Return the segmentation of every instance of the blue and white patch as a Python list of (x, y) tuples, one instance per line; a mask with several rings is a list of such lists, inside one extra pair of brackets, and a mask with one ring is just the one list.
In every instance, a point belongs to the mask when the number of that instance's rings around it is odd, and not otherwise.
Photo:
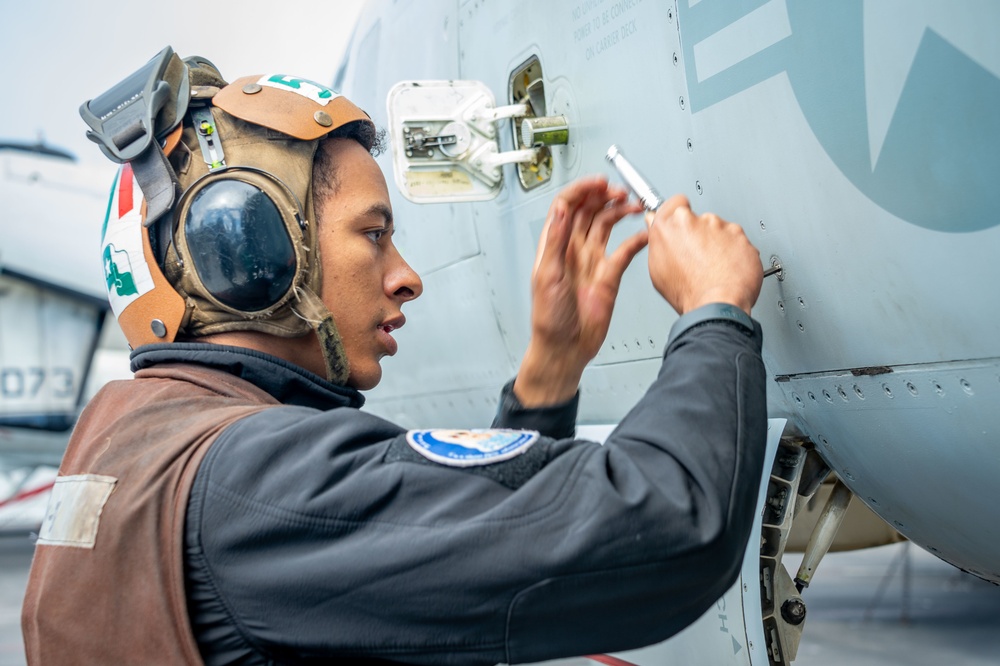
[(466, 467), (486, 465), (510, 459), (524, 453), (539, 439), (539, 433), (534, 431), (502, 429), (449, 430), (443, 429), (433, 430), (414, 430), (407, 432), (406, 439), (411, 447), (425, 457), (434, 462), (455, 467)]

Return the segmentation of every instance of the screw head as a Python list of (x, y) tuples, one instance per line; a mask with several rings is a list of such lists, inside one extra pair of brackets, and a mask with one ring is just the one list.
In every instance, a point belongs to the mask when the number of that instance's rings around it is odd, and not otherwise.
[(260, 92), (263, 88), (257, 83), (247, 83), (242, 89), (243, 94), (255, 94)]
[(801, 598), (794, 597), (785, 601), (781, 607), (781, 614), (783, 619), (788, 623), (794, 626), (798, 626), (805, 620), (806, 614), (806, 607)]
[(324, 111), (319, 110), (314, 113), (314, 120), (320, 125), (324, 127), (332, 127), (333, 121), (330, 115)]
[(166, 326), (162, 320), (158, 319), (151, 320), (151, 330), (155, 336), (162, 338), (166, 336), (167, 332)]

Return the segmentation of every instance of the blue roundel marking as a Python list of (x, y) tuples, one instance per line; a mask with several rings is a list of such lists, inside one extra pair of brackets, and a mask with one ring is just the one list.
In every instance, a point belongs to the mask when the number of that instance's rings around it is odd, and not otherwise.
[(481, 429), (473, 430), (453, 430), (437, 429), (409, 431), (406, 436), (408, 444), (423, 456), (437, 463), (458, 467), (485, 465), (507, 460), (523, 453), (539, 439), (539, 433), (534, 431)]

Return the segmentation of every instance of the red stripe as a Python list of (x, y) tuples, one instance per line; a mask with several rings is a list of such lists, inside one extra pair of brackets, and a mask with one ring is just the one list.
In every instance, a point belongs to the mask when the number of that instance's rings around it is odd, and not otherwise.
[(607, 655), (588, 655), (586, 658), (596, 662), (610, 666), (637, 666), (636, 664)]
[(0, 508), (29, 498), (38, 495), (42, 494), (52, 489), (54, 485), (54, 481), (45, 485), (21, 493), (0, 501)]
[(133, 171), (130, 163), (126, 162), (121, 169), (119, 184), (118, 201), (118, 215), (119, 219), (123, 217), (132, 210), (134, 206), (133, 193)]

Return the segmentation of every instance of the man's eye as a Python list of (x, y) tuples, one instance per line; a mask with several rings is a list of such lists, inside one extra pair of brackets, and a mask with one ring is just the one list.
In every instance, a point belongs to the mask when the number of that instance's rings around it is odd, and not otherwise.
[(381, 229), (365, 232), (366, 234), (374, 243), (378, 243), (381, 238), (386, 234), (386, 230)]

